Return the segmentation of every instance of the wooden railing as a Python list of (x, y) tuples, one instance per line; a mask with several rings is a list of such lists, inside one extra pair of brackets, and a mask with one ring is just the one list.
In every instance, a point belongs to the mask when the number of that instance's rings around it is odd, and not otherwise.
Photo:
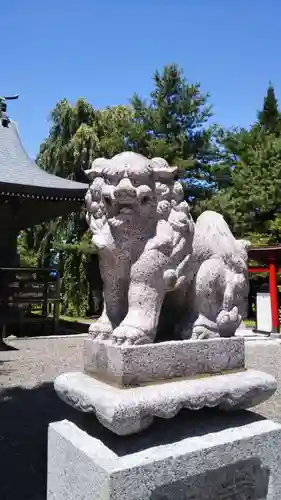
[(5, 336), (6, 326), (10, 323), (16, 323), (21, 330), (23, 325), (29, 322), (39, 322), (45, 327), (52, 317), (52, 332), (56, 334), (59, 320), (60, 290), (60, 277), (58, 271), (52, 269), (32, 268), (8, 268), (0, 267), (0, 322), (2, 333), (2, 337)]

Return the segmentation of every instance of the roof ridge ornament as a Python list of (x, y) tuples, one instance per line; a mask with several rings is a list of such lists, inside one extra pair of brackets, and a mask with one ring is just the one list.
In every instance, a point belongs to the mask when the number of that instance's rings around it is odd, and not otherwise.
[(15, 100), (19, 98), (19, 94), (15, 94), (17, 95), (7, 96), (0, 96), (0, 119), (3, 127), (8, 127), (10, 120), (7, 114), (7, 101), (10, 100)]

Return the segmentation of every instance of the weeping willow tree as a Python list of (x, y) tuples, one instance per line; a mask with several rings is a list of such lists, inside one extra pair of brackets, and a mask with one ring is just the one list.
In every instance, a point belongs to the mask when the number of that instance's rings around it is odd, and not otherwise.
[[(51, 114), (51, 125), (48, 137), (41, 146), (37, 161), (42, 168), (49, 172), (62, 177), (77, 181), (86, 181), (84, 170), (88, 168), (95, 157), (113, 155), (125, 148), (126, 132), (129, 128), (132, 112), (130, 107), (119, 106), (102, 110), (96, 110), (84, 100), (80, 98), (73, 106), (65, 98), (55, 106)], [(84, 209), (79, 213), (72, 213), (66, 218), (60, 217), (52, 221), (37, 226), (26, 231), (21, 241), (21, 251), (22, 263), (36, 255), (36, 265), (43, 267), (52, 267), (55, 259), (61, 275), (62, 308), (69, 315), (84, 316), (88, 313), (99, 312), (101, 303), (100, 290), (101, 286), (97, 263), (96, 251), (90, 242), (90, 235), (87, 227)], [(96, 294), (92, 293), (96, 286)]]
[(33, 228), (25, 231), (21, 234), (19, 247), (21, 256), (21, 264), (25, 266), (37, 266), (45, 268), (51, 268), (55, 267), (60, 271), (61, 281), (62, 311), (74, 316), (85, 316), (91, 308), (89, 301), (89, 280), (86, 274), (86, 270), (92, 257), (95, 255), (95, 250), (89, 240), (89, 234), (82, 222), (82, 213), (73, 213), (67, 218), (60, 217), (52, 221), (36, 226)]

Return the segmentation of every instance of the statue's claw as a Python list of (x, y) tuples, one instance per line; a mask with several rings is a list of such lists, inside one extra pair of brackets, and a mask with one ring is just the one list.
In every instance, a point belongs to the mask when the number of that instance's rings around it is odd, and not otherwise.
[(135, 345), (146, 344), (151, 343), (151, 339), (140, 329), (132, 326), (122, 325), (122, 324), (114, 330), (112, 336), (112, 340), (114, 344), (121, 345)]
[(207, 327), (198, 325), (197, 326), (193, 328), (192, 335), (192, 340), (199, 340), (210, 339), (219, 337), (219, 333), (208, 329)]
[(108, 339), (111, 335), (113, 331), (112, 325), (109, 321), (101, 320), (101, 319), (94, 322), (89, 326), (89, 334), (94, 338), (98, 340), (104, 340)]

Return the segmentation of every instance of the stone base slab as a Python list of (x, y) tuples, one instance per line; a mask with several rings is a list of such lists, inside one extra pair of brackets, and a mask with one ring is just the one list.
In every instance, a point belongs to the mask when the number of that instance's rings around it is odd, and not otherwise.
[(198, 410), (205, 407), (218, 407), (224, 410), (232, 410), (243, 409), (254, 406), (268, 399), (275, 391), (277, 386), (275, 378), (270, 375), (254, 370), (246, 370), (231, 374), (208, 376), (192, 379), (186, 379), (162, 382), (140, 387), (118, 388), (80, 372), (74, 372), (63, 374), (56, 378), (54, 386), (59, 397), (68, 404), (83, 412), (94, 413), (99, 421), (107, 428), (118, 435), (127, 435), (137, 433), (151, 425), (155, 416), (167, 419), (174, 417), (182, 409)]
[(149, 382), (181, 377), (190, 377), (200, 374), (211, 374), (244, 368), (245, 364), (245, 358), (244, 339), (236, 337), (199, 340), (174, 341), (132, 346), (119, 346), (106, 341), (98, 341), (90, 337), (85, 340), (84, 349), (84, 366), (85, 372), (91, 373), (100, 378), (120, 386), (137, 386)]
[(281, 426), (273, 422), (244, 414), (250, 412), (243, 412), (236, 420), (226, 417), (222, 420), (218, 418), (200, 419), (196, 422), (184, 419), (182, 423), (178, 421), (172, 426), (167, 422), (157, 425), (143, 435), (135, 436), (133, 441), (110, 434), (110, 438), (100, 440), (93, 437), (72, 423), (66, 420), (50, 424), (48, 434), (48, 463), (47, 500), (215, 500), (281, 500), (281, 454)]

